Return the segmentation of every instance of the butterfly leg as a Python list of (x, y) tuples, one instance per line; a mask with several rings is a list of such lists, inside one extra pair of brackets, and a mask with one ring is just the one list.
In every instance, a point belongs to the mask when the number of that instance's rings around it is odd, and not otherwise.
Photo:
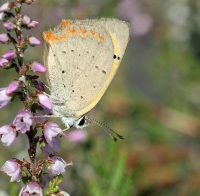
[(33, 116), (30, 118), (40, 118), (44, 117), (55, 118), (62, 118), (60, 116), (50, 115), (42, 115), (40, 116)]
[(50, 90), (50, 86), (49, 88), (45, 83), (44, 86), (49, 90)]
[(64, 132), (68, 130), (69, 128), (70, 130), (70, 126), (68, 125), (66, 125), (66, 128), (62, 130)]

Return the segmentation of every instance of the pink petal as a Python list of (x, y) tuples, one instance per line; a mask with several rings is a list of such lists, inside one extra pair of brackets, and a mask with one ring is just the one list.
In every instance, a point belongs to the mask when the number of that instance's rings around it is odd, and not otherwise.
[(17, 91), (19, 86), (19, 81), (14, 81), (12, 82), (11, 82), (8, 86), (6, 90), (6, 94), (11, 94)]
[(39, 94), (38, 97), (40, 104), (44, 106), (48, 109), (51, 110), (52, 109), (52, 105), (49, 98), (45, 95), (43, 94)]
[(22, 18), (22, 23), (26, 25), (28, 25), (31, 21), (30, 17), (26, 15), (25, 14)]
[(31, 65), (31, 69), (36, 72), (43, 73), (47, 72), (46, 71), (46, 69), (41, 63), (37, 62), (33, 62)]
[(16, 56), (16, 54), (14, 50), (11, 49), (9, 50), (3, 55), (1, 56), (4, 58), (9, 60), (15, 58)]
[(30, 37), (29, 38), (29, 42), (31, 46), (40, 45), (41, 44), (40, 40), (39, 40), (36, 38), (32, 36)]
[(16, 181), (19, 182), (22, 176), (21, 177), (21, 173), (22, 173), (20, 169), (18, 168), (12, 176), (10, 182)]
[(5, 43), (9, 41), (10, 40), (7, 34), (0, 34), (0, 41), (1, 43)]

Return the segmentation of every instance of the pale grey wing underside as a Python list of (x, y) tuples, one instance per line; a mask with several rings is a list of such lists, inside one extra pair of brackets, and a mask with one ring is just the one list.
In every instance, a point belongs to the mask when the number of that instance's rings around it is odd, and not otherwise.
[(121, 60), (122, 59), (126, 49), (128, 42), (130, 38), (130, 27), (129, 23), (113, 18), (108, 19), (104, 18), (101, 19), (96, 21), (102, 26), (104, 26), (108, 32), (111, 37), (114, 47), (114, 52), (117, 57), (120, 57), (120, 61), (118, 61), (118, 64), (120, 64)]
[[(102, 27), (93, 25), (95, 23), (91, 23), (85, 24), (86, 23), (81, 24), (71, 23), (70, 27), (71, 31), (80, 28), (84, 31), (91, 31), (97, 34), (96, 36), (92, 36), (89, 34), (84, 36), (80, 35), (80, 31), (73, 35), (68, 34), (66, 39), (62, 41), (50, 43), (47, 43), (46, 48), (46, 53), (45, 64), (47, 68), (47, 80), (50, 86), (51, 90), (53, 96), (56, 97), (64, 103), (66, 103), (66, 112), (74, 114), (87, 106), (88, 106), (100, 90), (107, 77), (110, 72), (112, 67), (113, 55), (113, 45), (109, 35), (106, 30)], [(65, 29), (54, 34), (58, 37), (62, 36), (66, 31), (66, 29)], [(102, 36), (103, 40), (99, 40)]]

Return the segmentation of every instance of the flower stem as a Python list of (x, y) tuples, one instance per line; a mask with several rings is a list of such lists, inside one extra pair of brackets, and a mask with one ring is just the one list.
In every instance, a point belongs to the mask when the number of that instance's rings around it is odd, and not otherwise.
[(36, 166), (36, 159), (35, 161), (36, 153), (37, 141), (38, 139), (34, 137), (35, 136), (31, 133), (33, 132), (32, 127), (30, 131), (26, 133), (28, 137), (29, 141), (29, 146), (30, 146), (28, 150), (28, 152), (31, 162), (31, 170), (32, 178), (35, 182), (36, 180), (35, 172)]

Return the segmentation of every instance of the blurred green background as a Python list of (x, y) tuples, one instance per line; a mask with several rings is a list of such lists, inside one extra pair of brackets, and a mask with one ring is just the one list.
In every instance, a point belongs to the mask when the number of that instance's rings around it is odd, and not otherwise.
[[(200, 195), (200, 119), (200, 1), (194, 0), (101, 0), (51, 0), (45, 1), (37, 0), (30, 6), (24, 6), (23, 12), (29, 15), (32, 19), (40, 22), (40, 26), (31, 31), (25, 31), (25, 35), (33, 34), (42, 41), (42, 32), (58, 25), (62, 19), (76, 19), (110, 17), (115, 17), (129, 22), (131, 26), (131, 38), (126, 52), (120, 67), (110, 86), (101, 100), (87, 116), (97, 119), (125, 137), (125, 139), (116, 143), (97, 125), (93, 124), (85, 129), (88, 138), (79, 143), (70, 142), (63, 138), (61, 152), (56, 154), (62, 157), (68, 162), (73, 161), (73, 167), (67, 167), (65, 175), (61, 188), (74, 196), (100, 196), (104, 195), (113, 196), (186, 196), (190, 195), (195, 196)], [(26, 137), (22, 133), (11, 147), (5, 147), (1, 144), (0, 166), (7, 160), (14, 157), (28, 159), (27, 153), (28, 145)], [(11, 123), (19, 110), (24, 107), (17, 99), (0, 111), (0, 126)], [(9, 177), (1, 173), (0, 186), (0, 195), (11, 195), (23, 185), (16, 183), (9, 184)], [(33, 48), (29, 48), (26, 52), (26, 61), (34, 60), (42, 62), (43, 45)], [(7, 86), (13, 79), (18, 77), (14, 70), (6, 71), (0, 68), (0, 81), (1, 87)], [(13, 46), (1, 45), (0, 54), (4, 53)], [(38, 159), (44, 157), (38, 149)], [(59, 120), (55, 120), (63, 128), (65, 127)], [(45, 82), (45, 77), (41, 75), (41, 79)], [(1, 26), (1, 33), (5, 31)]]

